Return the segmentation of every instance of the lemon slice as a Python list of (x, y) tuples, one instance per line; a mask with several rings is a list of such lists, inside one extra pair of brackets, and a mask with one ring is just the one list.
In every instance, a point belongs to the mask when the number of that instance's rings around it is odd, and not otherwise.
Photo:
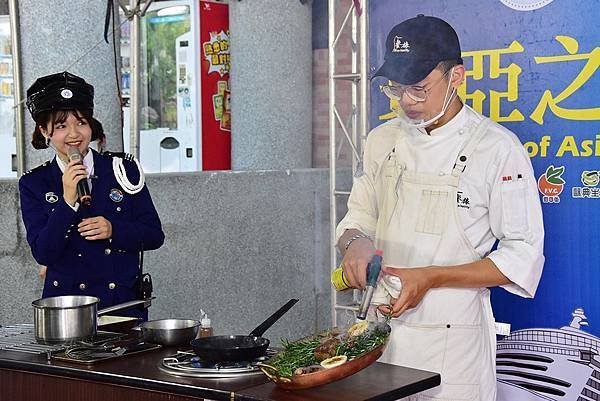
[(346, 355), (339, 355), (341, 356), (336, 356), (328, 358), (324, 360), (319, 364), (326, 369), (328, 369), (336, 367), (341, 365), (347, 362), (347, 358), (348, 359)]
[(352, 325), (347, 331), (348, 335), (352, 337), (354, 337), (362, 334), (367, 330), (369, 325), (368, 321), (364, 321), (358, 322)]

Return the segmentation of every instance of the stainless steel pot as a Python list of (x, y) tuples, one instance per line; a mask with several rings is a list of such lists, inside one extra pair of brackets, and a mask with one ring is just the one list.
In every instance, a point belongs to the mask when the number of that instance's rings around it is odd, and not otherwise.
[(176, 346), (185, 345), (189, 346), (190, 341), (197, 337), (200, 327), (200, 322), (196, 320), (180, 319), (160, 319), (142, 323), (139, 327), (146, 342), (168, 346)]
[(98, 310), (99, 298), (90, 296), (59, 296), (39, 299), (32, 302), (34, 309), (34, 329), (36, 342), (45, 344), (68, 343), (91, 338), (97, 334), (97, 316), (141, 304), (149, 303), (151, 299), (143, 300), (137, 300), (115, 305), (104, 309)]

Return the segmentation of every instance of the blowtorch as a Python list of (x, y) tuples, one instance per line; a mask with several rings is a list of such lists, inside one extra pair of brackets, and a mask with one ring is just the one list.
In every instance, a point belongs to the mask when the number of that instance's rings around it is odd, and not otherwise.
[(376, 287), (382, 264), (382, 260), (383, 250), (377, 249), (371, 261), (367, 267), (367, 276), (366, 285), (362, 297), (357, 316), (357, 319), (364, 320), (366, 318), (371, 301)]

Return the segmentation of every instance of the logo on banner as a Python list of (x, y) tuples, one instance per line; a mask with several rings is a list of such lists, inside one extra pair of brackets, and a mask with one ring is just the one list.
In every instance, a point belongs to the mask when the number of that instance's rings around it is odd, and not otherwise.
[(600, 182), (600, 171), (583, 171), (581, 175), (581, 182), (583, 185), (583, 187), (572, 187), (572, 198), (583, 198), (600, 199), (600, 188), (597, 187)]
[(538, 188), (542, 195), (542, 203), (560, 203), (560, 195), (564, 188), (565, 182), (562, 177), (565, 170), (564, 166), (555, 167), (550, 165), (544, 174), (539, 177), (538, 182)]
[(230, 69), (229, 36), (229, 32), (225, 33), (222, 29), (220, 32), (210, 32), (210, 40), (203, 43), (204, 58), (209, 62), (209, 67), (207, 73), (208, 74), (215, 72), (219, 73), (221, 77), (228, 73)]
[(519, 11), (528, 11), (538, 9), (543, 7), (547, 5), (554, 0), (500, 0), (503, 4), (512, 9)]
[(395, 36), (393, 42), (393, 47), (392, 52), (397, 52), (395, 53), (402, 52), (410, 52), (410, 45), (408, 41), (404, 40), (403, 41), (401, 36)]

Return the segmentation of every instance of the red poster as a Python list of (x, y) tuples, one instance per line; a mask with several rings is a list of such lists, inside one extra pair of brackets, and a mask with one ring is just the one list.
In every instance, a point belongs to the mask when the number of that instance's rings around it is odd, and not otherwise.
[(231, 120), (229, 74), (230, 65), (228, 5), (209, 1), (200, 1), (201, 84), (202, 124), (202, 170), (224, 170), (231, 169)]

